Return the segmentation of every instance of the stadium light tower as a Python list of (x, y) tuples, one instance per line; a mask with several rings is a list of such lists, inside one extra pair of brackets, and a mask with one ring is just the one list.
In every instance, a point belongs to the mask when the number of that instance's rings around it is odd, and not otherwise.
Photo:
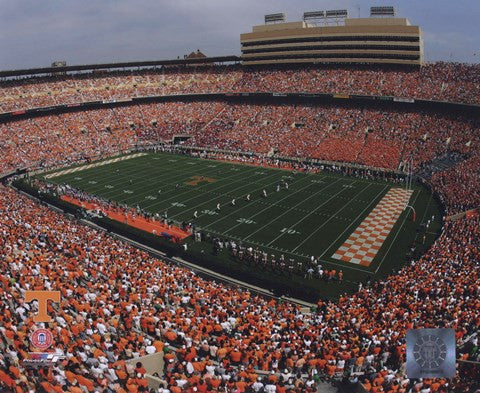
[(315, 25), (322, 23), (324, 23), (325, 19), (325, 11), (311, 11), (309, 12), (304, 12), (303, 17), (303, 21), (307, 23), (311, 23)]
[(325, 13), (325, 23), (328, 24), (330, 23), (338, 25), (342, 22), (348, 17), (348, 11), (344, 9), (342, 10), (327, 10)]
[(265, 20), (265, 24), (282, 23), (286, 22), (286, 17), (285, 13), (278, 13), (274, 14), (269, 14), (265, 15), (264, 20)]
[(374, 7), (370, 7), (370, 16), (373, 17), (394, 17), (396, 16), (396, 12), (394, 7), (392, 6), (378, 6)]

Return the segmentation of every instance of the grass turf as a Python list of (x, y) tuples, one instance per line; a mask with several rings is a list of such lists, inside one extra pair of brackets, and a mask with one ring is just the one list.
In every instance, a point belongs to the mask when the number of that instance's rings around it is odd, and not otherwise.
[[(153, 213), (168, 213), (168, 218), (178, 221), (194, 222), (199, 229), (217, 236), (262, 249), (278, 257), (282, 254), (297, 261), (308, 262), (312, 254), (320, 258), (322, 265), (329, 269), (344, 270), (344, 283), (327, 283), (317, 280), (308, 280), (301, 277), (291, 278), (294, 283), (317, 288), (320, 296), (332, 298), (347, 290), (356, 288), (357, 282), (372, 278), (377, 278), (397, 269), (405, 262), (410, 246), (416, 242), (418, 253), (422, 252), (435, 238), (441, 226), (440, 208), (429, 191), (416, 184), (410, 203), (417, 211), (417, 220), (413, 223), (407, 212), (403, 212), (370, 266), (366, 267), (336, 260), (330, 257), (365, 218), (392, 186), (400, 187), (382, 180), (374, 181), (325, 172), (317, 174), (295, 173), (283, 170), (220, 162), (164, 153), (150, 153), (143, 156), (53, 177), (47, 180), (59, 184), (67, 184), (95, 195), (143, 209)], [(206, 243), (196, 243), (189, 239), (188, 245), (191, 250), (208, 254), (211, 250), (211, 245)], [(433, 214), (435, 218), (426, 232), (419, 230), (420, 224), (430, 219)], [(283, 186), (278, 193), (275, 186), (283, 181), (289, 182), (288, 191)], [(267, 199), (260, 196), (264, 188), (268, 193)], [(224, 251), (221, 256), (233, 262)], [(221, 204), (221, 211), (216, 211), (217, 202)], [(251, 201), (246, 201), (246, 194), (251, 194)], [(233, 198), (237, 200), (235, 206), (230, 205)], [(195, 210), (198, 214), (198, 219), (192, 218)]]

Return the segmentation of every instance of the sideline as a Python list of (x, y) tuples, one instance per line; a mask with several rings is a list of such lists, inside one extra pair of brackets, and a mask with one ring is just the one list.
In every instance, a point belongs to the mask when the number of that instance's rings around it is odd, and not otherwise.
[(126, 242), (132, 246), (144, 251), (166, 263), (172, 264), (178, 266), (186, 267), (195, 273), (201, 276), (205, 276), (209, 279), (219, 281), (230, 286), (237, 287), (280, 301), (285, 301), (294, 304), (303, 308), (307, 307), (309, 308), (316, 307), (315, 304), (304, 301), (300, 299), (282, 296), (280, 297), (274, 295), (272, 291), (236, 279), (232, 277), (226, 276), (206, 268), (184, 260), (178, 257), (170, 258), (163, 252), (133, 240), (127, 237), (118, 234), (114, 232), (110, 232), (101, 226), (93, 222), (86, 219), (77, 219), (72, 214), (68, 213), (61, 209), (18, 189), (14, 185), (9, 185), (12, 189), (28, 198), (46, 206), (72, 219), (80, 222), (85, 225), (108, 234), (110, 236)]

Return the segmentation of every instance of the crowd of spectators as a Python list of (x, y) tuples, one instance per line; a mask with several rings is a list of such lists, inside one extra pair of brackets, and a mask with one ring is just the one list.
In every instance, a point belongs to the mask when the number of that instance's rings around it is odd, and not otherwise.
[[(0, 164), (0, 173), (8, 172), (17, 168), (28, 167), (49, 167), (53, 165), (64, 165), (90, 157), (107, 156), (134, 146), (137, 140), (136, 132), (128, 127), (120, 127), (115, 121), (111, 121), (112, 111), (108, 109), (86, 112), (69, 113), (56, 116), (43, 117), (2, 124), (0, 126), (0, 150), (2, 157)], [(105, 127), (107, 120), (109, 125)]]
[(478, 206), (480, 190), (478, 167), (480, 156), (478, 149), (480, 142), (480, 121), (474, 118), (430, 113), (307, 105), (272, 105), (228, 104), (215, 102), (172, 102), (112, 108), (62, 114), (7, 123), (0, 125), (0, 152), (2, 156), (0, 172), (6, 172), (24, 166), (46, 167), (55, 164), (66, 164), (92, 157), (106, 156), (141, 144), (172, 143), (175, 137), (186, 138), (187, 145), (286, 157), (296, 157), (359, 164), (372, 167), (394, 170), (405, 168), (407, 163), (412, 163), (415, 170), (419, 170), (439, 157), (452, 152), (464, 156), (465, 160), (446, 171), (434, 174), (432, 181), (446, 200), (449, 213)]
[[(465, 117), (442, 115), (425, 112), (385, 111), (327, 106), (295, 105), (210, 104), (200, 103), (191, 104), (169, 103), (170, 104), (142, 106), (144, 117), (157, 118), (164, 117), (163, 125), (151, 129), (146, 138), (168, 141), (175, 134), (188, 134), (193, 137), (188, 143), (202, 147), (246, 151), (264, 154), (272, 152), (284, 157), (305, 157), (330, 161), (348, 162), (395, 170), (407, 161), (412, 161), (415, 169), (450, 150), (469, 155), (474, 152), (479, 140), (479, 121)], [(192, 121), (192, 108), (203, 110), (196, 117), (200, 121)], [(187, 120), (180, 119), (184, 115)]]
[(440, 62), (427, 64), (417, 69), (374, 67), (369, 66), (363, 68), (334, 66), (326, 68), (317, 66), (289, 69), (273, 69), (268, 68), (246, 71), (235, 86), (235, 91), (261, 91), (352, 94), (401, 97), (454, 102), (479, 103), (480, 91), (479, 85), (480, 65)]
[[(37, 392), (85, 391), (138, 392), (147, 391), (144, 370), (127, 365), (126, 360), (147, 354), (161, 352), (166, 364), (163, 377), (170, 392), (219, 391), (258, 392), (262, 388), (268, 392), (313, 392), (318, 381), (346, 378), (352, 383), (359, 380), (372, 392), (412, 392), (429, 388), (431, 392), (463, 391), (464, 386), (473, 388), (479, 380), (478, 369), (459, 362), (459, 377), (454, 380), (409, 380), (405, 375), (405, 331), (410, 328), (427, 327), (450, 327), (455, 328), (459, 359), (478, 361), (476, 334), (480, 325), (480, 288), (478, 281), (480, 250), (480, 217), (446, 222), (442, 235), (428, 252), (395, 275), (362, 289), (357, 294), (341, 297), (338, 302), (319, 301), (316, 310), (308, 312), (288, 302), (280, 302), (200, 278), (187, 269), (167, 264), (106, 234), (84, 226), (1, 185), (0, 200), (1, 221), (0, 310), (1, 364), (0, 383), (4, 391)], [(57, 350), (66, 352), (67, 358), (48, 371), (35, 372), (22, 368), (22, 362), (32, 349), (27, 336), (35, 329), (32, 317), (37, 307), (23, 301), (26, 289), (60, 290), (63, 298), (58, 308), (49, 307), (55, 321), (51, 326)]]
[[(478, 390), (479, 369), (465, 361), (479, 361), (478, 334), (480, 326), (480, 216), (445, 222), (441, 236), (420, 260), (414, 260), (394, 275), (360, 289), (356, 294), (341, 297), (337, 302), (319, 300), (316, 309), (307, 311), (293, 304), (262, 297), (245, 290), (201, 278), (188, 269), (166, 263), (107, 234), (84, 225), (19, 194), (9, 187), (0, 186), (0, 391), (13, 392), (149, 392), (143, 364), (132, 365), (127, 360), (159, 352), (165, 361), (161, 393), (221, 392), (314, 392), (320, 380), (361, 381), (369, 392), (390, 392), (394, 393), (468, 391)], [(176, 135), (190, 135), (189, 143), (197, 146), (350, 162), (395, 169), (410, 159), (417, 169), (451, 149), (467, 158), (446, 170), (434, 173), (430, 183), (444, 201), (449, 214), (480, 206), (479, 137), (477, 120), (429, 113), (309, 106), (287, 106), (233, 105), (207, 102), (154, 104), (64, 114), (0, 124), (0, 172), (23, 167), (63, 165), (96, 156), (105, 156), (147, 142), (168, 142)], [(81, 89), (70, 96), (73, 101), (79, 94), (91, 100), (98, 86), (120, 82), (109, 78), (130, 79), (138, 91), (151, 80), (153, 92), (164, 74), (165, 89), (206, 88), (203, 84), (224, 88), (226, 73), (232, 89), (240, 90), (258, 82), (256, 74), (262, 72), (264, 87), (285, 91), (318, 71), (306, 69), (286, 82), (285, 71), (257, 71), (241, 72), (236, 69), (185, 71), (176, 80), (178, 71), (153, 72), (58, 79), (56, 90)], [(453, 380), (437, 379), (409, 380), (405, 374), (405, 330), (422, 327), (454, 327), (457, 341), (458, 377)], [(478, 83), (466, 83), (456, 72), (461, 69), (466, 79), (477, 67), (437, 63), (417, 71), (388, 71), (383, 82), (370, 86), (403, 95), (420, 94), (429, 87), (432, 98), (455, 100), (478, 99)], [(56, 348), (67, 356), (50, 369), (30, 370), (22, 362), (33, 348), (28, 337), (37, 326), (32, 320), (37, 305), (23, 302), (25, 290), (61, 290), (62, 302), (48, 308), (55, 321), (50, 325)], [(37, 97), (34, 92), (51, 79), (10, 83), (6, 91), (25, 95), (28, 105), (44, 100), (63, 101), (62, 93)], [(345, 83), (327, 87), (362, 85), (364, 69), (357, 73), (345, 73)], [(305, 85), (315, 89), (323, 83), (320, 78)], [(4, 108), (15, 100), (2, 99)], [(88, 83), (92, 93), (82, 90)]]
[(233, 86), (243, 74), (238, 67), (231, 67), (217, 66), (215, 67), (192, 67), (182, 68), (168, 67), (157, 69), (131, 71), (99, 72), (84, 74), (75, 74), (67, 76), (56, 76), (40, 78), (31, 78), (15, 80), (7, 80), (0, 83), (0, 112), (5, 112), (28, 108), (51, 106), (60, 104), (104, 100), (117, 100), (135, 97), (143, 96), (197, 93), (213, 93), (227, 91), (231, 91)]
[(98, 100), (116, 100), (141, 96), (199, 93), (252, 92), (298, 92), (352, 94), (404, 97), (476, 104), (480, 103), (480, 65), (440, 62), (427, 64), (420, 68), (382, 67), (332, 67), (308, 66), (290, 69), (252, 68), (244, 69), (238, 66), (167, 67), (130, 71), (99, 72), (61, 76), (7, 80), (1, 82), (0, 111), (5, 112), (28, 108)]
[(480, 155), (476, 151), (470, 158), (446, 170), (434, 174), (430, 182), (434, 188), (438, 193), (450, 212), (463, 211), (470, 209), (474, 209), (479, 206), (480, 196)]

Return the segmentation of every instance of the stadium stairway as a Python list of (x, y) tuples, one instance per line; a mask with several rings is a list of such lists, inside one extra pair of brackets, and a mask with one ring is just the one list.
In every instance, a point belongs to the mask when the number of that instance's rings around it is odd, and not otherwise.
[(449, 152), (423, 165), (421, 169), (419, 170), (418, 175), (428, 180), (436, 173), (445, 171), (450, 168), (463, 161), (467, 158), (469, 158), (464, 155), (456, 152)]
[(227, 106), (225, 105), (223, 108), (216, 113), (214, 115), (201, 129), (200, 131), (202, 132), (216, 119), (226, 110)]

